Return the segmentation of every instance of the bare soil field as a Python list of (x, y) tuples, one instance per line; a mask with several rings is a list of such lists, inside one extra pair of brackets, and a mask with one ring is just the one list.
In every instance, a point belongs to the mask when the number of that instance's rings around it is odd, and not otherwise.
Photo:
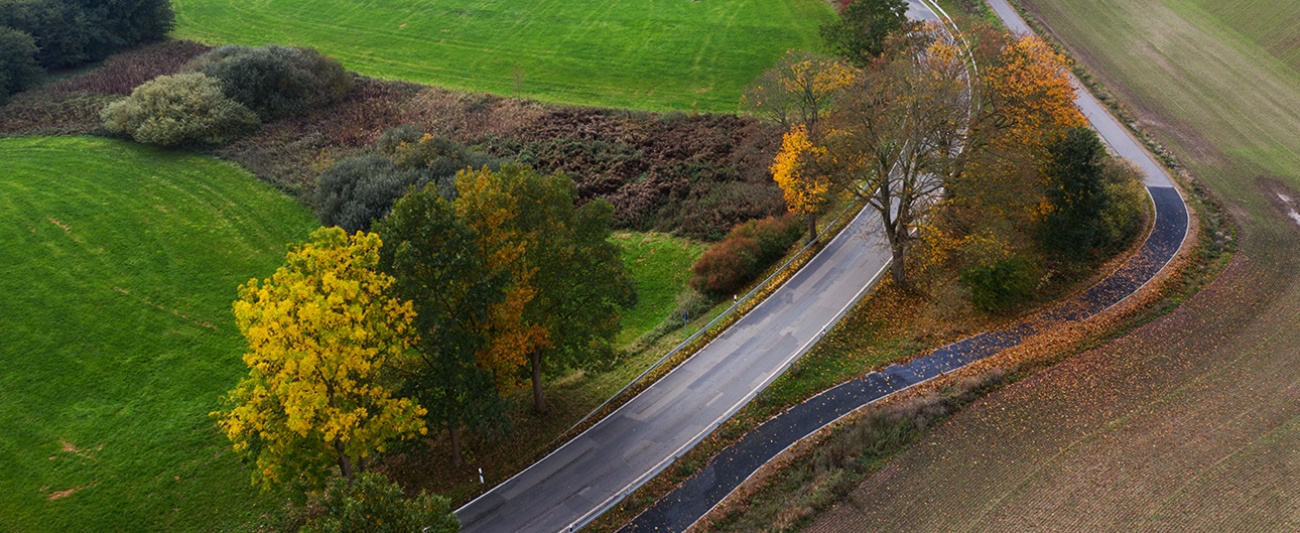
[(1161, 319), (977, 402), (880, 470), (808, 529), (812, 531), (1275, 531), (1300, 529), (1300, 282), (1300, 227), (1291, 216), (1300, 187), (1300, 75), (1293, 66), (1300, 43), (1300, 12), (1283, 7), (1268, 18), (1269, 1), (1237, 2), (1235, 9), (1208, 9), (1192, 0), (1025, 0), (1026, 7), (1136, 116), (1139, 123), (1184, 163), (1193, 179), (1205, 185), (1225, 204), (1241, 231), (1238, 255), (1219, 278)]

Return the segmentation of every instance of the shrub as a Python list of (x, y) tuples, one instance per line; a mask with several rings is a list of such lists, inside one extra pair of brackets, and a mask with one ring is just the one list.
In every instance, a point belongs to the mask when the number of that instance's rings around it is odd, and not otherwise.
[[(427, 170), (400, 168), (389, 158), (374, 153), (342, 159), (318, 177), (315, 202), (317, 215), (324, 226), (339, 226), (350, 233), (360, 230), (368, 230), (373, 221), (387, 216), (396, 200), (402, 197), (413, 187), (422, 187), (430, 181), (431, 177)], [(450, 191), (443, 188), (451, 186), (449, 182), (438, 184), (445, 197), (450, 195)]]
[[(467, 168), (480, 169), (486, 166), (494, 170), (499, 169), (500, 163), (496, 158), (475, 152), (445, 137), (436, 137), (429, 134), (424, 134), (415, 141), (400, 141), (385, 154), (393, 158), (395, 164), (401, 168), (425, 169), (436, 179), (453, 178), (456, 173)], [(394, 134), (388, 139), (386, 145), (392, 142), (393, 138), (407, 133)]]
[(36, 60), (45, 68), (64, 68), (77, 65), (93, 59), (89, 54), (88, 48), (91, 40), (91, 29), (81, 8), (61, 0), (0, 0), (0, 25), (18, 30), (30, 35), (38, 49)]
[(738, 237), (726, 239), (710, 247), (691, 268), (694, 274), (690, 283), (691, 287), (699, 291), (717, 296), (733, 294), (752, 278), (758, 267), (757, 258), (761, 251), (756, 240), (746, 237)]
[(1141, 228), (1144, 208), (1148, 200), (1147, 192), (1142, 184), (1137, 170), (1127, 161), (1115, 158), (1106, 158), (1103, 170), (1104, 182), (1104, 193), (1107, 198), (1107, 205), (1101, 215), (1101, 223), (1103, 227), (1104, 243), (1107, 248), (1116, 248), (1131, 242)]
[(959, 282), (970, 291), (972, 303), (976, 308), (988, 312), (996, 312), (1008, 310), (1029, 298), (1033, 293), (1037, 277), (1036, 268), (1029, 260), (1017, 257), (998, 261), (990, 265), (977, 265), (968, 267), (961, 272)]
[(113, 133), (129, 136), (138, 142), (168, 146), (196, 143), (218, 144), (228, 142), (255, 129), (258, 125), (257, 117), (248, 109), (225, 96), (217, 81), (199, 73), (187, 73), (173, 76), (162, 76), (138, 86), (129, 97), (106, 106), (101, 113), (104, 127)]
[(387, 216), (395, 202), (413, 187), (420, 188), (433, 181), (444, 198), (454, 199), (456, 195), (454, 185), (456, 173), (467, 168), (498, 170), (499, 159), (470, 150), (451, 140), (422, 133), (410, 126), (398, 126), (382, 133), (376, 146), (380, 153), (344, 158), (317, 178), (316, 213), (324, 225), (338, 225), (350, 232), (369, 228), (371, 222)]
[(339, 101), (354, 86), (353, 78), (338, 61), (323, 55), (313, 49), (270, 45), (259, 47), (227, 45), (215, 49), (193, 60), (186, 70), (200, 72), (220, 80), (223, 90), (233, 99), (253, 110), (264, 120), (307, 113), (313, 109)]
[(781, 218), (771, 217), (749, 221), (732, 229), (725, 239), (714, 245), (699, 258), (692, 268), (695, 274), (690, 283), (695, 290), (717, 296), (723, 296), (736, 291), (752, 280), (771, 264), (783, 257), (790, 246), (802, 237), (802, 225), (797, 217), (787, 215)]
[(34, 84), (39, 80), (43, 73), (36, 61), (37, 48), (34, 40), (28, 33), (0, 26), (0, 104), (5, 103), (10, 95), (18, 92)]
[(760, 251), (757, 259), (760, 265), (760, 269), (770, 265), (784, 256), (792, 244), (798, 241), (803, 233), (803, 228), (798, 217), (787, 214), (781, 218), (771, 217), (749, 221), (733, 229), (732, 234), (741, 235), (752, 238), (759, 244)]
[(325, 517), (309, 522), (303, 531), (325, 533), (363, 532), (376, 533), (406, 533), (415, 532), (438, 533), (451, 533), (459, 530), (459, 521), (452, 512), (447, 498), (422, 492), (413, 499), (406, 499), (400, 486), (378, 473), (367, 472), (359, 474), (350, 485), (345, 479), (336, 479), (327, 490), (322, 504), (326, 513)]

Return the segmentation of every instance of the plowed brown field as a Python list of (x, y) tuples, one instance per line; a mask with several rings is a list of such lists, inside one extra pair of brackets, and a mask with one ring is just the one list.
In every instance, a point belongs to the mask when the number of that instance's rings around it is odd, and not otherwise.
[(1239, 252), (1225, 273), (1175, 311), (1131, 333), (978, 402), (885, 467), (811, 527), (810, 531), (1300, 531), (1300, 225), (1292, 215), (1300, 206), (1300, 76), (1294, 65), (1300, 50), (1300, 9), (1272, 10), (1269, 0), (1238, 1), (1230, 10), (1202, 0), (1025, 0), (1027, 6), (1105, 85), (1225, 203), (1241, 230)]

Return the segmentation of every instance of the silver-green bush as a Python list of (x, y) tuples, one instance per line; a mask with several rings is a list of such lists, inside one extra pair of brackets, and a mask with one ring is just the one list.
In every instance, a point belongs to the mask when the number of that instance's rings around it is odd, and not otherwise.
[(113, 133), (130, 137), (138, 142), (166, 146), (175, 146), (189, 144), (219, 144), (231, 141), (256, 129), (259, 124), (256, 114), (226, 96), (217, 81), (200, 73), (185, 73), (172, 76), (160, 76), (135, 88), (129, 97), (107, 106), (100, 112), (104, 127)]

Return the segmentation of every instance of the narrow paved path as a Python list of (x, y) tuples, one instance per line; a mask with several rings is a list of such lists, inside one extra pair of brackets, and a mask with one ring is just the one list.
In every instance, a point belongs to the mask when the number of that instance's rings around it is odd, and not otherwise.
[[(767, 421), (715, 457), (700, 472), (619, 531), (626, 533), (684, 531), (704, 516), (761, 467), (789, 447), (849, 413), (892, 394), (1020, 344), (1024, 339), (1062, 323), (1087, 319), (1130, 296), (1158, 274), (1176, 254), (1187, 235), (1188, 215), (1185, 203), (1166, 172), (1115, 118), (1074, 78), (1078, 96), (1075, 101), (1103, 139), (1115, 152), (1137, 165), (1154, 204), (1156, 217), (1152, 230), (1138, 253), (1113, 273), (1075, 298), (1075, 305), (1062, 305), (1044, 319), (975, 336), (946, 346), (903, 365), (894, 365), (831, 389)], [(1030, 30), (1004, 0), (989, 0), (1014, 34), (1026, 34)]]

